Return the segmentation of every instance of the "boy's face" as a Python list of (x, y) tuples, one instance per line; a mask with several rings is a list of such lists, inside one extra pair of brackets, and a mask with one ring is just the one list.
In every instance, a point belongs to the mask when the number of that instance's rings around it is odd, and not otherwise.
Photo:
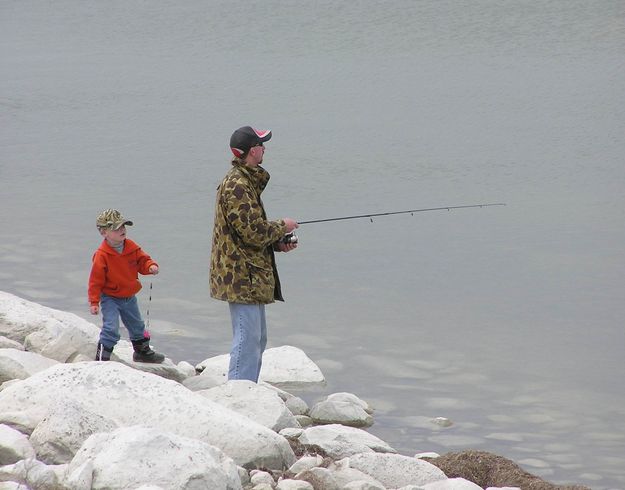
[(126, 237), (126, 229), (125, 224), (116, 230), (108, 229), (101, 229), (100, 232), (103, 237), (113, 246), (117, 246), (121, 245), (124, 241)]

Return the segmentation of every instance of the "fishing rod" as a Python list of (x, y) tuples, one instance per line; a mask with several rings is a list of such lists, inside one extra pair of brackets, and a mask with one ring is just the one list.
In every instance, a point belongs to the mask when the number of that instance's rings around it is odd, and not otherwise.
[(453, 206), (448, 206), (429, 208), (414, 209), (410, 210), (385, 212), (381, 213), (374, 213), (358, 215), (320, 219), (297, 222), (299, 225), (334, 221), (355, 219), (364, 218), (368, 218), (391, 215), (402, 214), (432, 211), (457, 209), (468, 208), (478, 208), (493, 206), (505, 206), (505, 203), (485, 203), (479, 204)]
[[(414, 209), (410, 210), (396, 211), (347, 216), (312, 220), (302, 221), (298, 221), (298, 225), (317, 223), (366, 218), (368, 218), (373, 222), (373, 217), (412, 213), (445, 210), (472, 208), (480, 208), (492, 206), (505, 206), (505, 203), (483, 203), (481, 204), (464, 205), (454, 206), (448, 206), (429, 208)], [(298, 243), (298, 237), (293, 233), (289, 233), (281, 239), (281, 243)]]

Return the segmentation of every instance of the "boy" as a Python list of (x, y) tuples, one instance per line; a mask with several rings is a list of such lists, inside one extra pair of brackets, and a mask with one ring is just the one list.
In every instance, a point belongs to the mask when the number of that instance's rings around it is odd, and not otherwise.
[(150, 337), (139, 312), (136, 294), (141, 288), (137, 273), (157, 275), (159, 271), (158, 264), (134, 242), (126, 238), (126, 225), (133, 226), (132, 221), (126, 220), (118, 210), (107, 209), (97, 217), (96, 225), (104, 240), (93, 256), (93, 263), (90, 275), (88, 292), (91, 314), (97, 315), (101, 304), (103, 323), (96, 354), (96, 360), (109, 361), (114, 347), (120, 338), (119, 329), (119, 316), (128, 330), (134, 350), (133, 357), (134, 362), (162, 363), (165, 357), (151, 349), (149, 343)]

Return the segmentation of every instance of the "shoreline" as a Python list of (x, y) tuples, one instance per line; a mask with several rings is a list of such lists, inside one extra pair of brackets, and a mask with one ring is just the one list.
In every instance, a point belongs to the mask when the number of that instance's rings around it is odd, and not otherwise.
[[(271, 488), (278, 488), (282, 481), (310, 482), (313, 488), (324, 488), (320, 482), (340, 478), (347, 484), (346, 473), (369, 479), (370, 488), (408, 488), (415, 485), (436, 488), (459, 488), (472, 482), (473, 488), (518, 487), (584, 489), (589, 487), (554, 485), (525, 471), (512, 461), (489, 452), (468, 450), (443, 454), (401, 455), (386, 443), (366, 431), (374, 422), (375, 410), (355, 394), (334, 393), (311, 407), (302, 399), (289, 393), (286, 389), (301, 391), (325, 385), (323, 373), (305, 353), (290, 345), (266, 350), (261, 383), (226, 382), (227, 354), (208, 359), (194, 366), (183, 360), (176, 365), (168, 359), (163, 365), (140, 364), (132, 362), (132, 348), (121, 340), (114, 352), (114, 361), (106, 364), (92, 361), (99, 328), (74, 314), (46, 307), (0, 291), (0, 373), (3, 383), (0, 389), (0, 427), (14, 436), (25, 449), (9, 464), (3, 460), (0, 474), (8, 481), (24, 480), (23, 467), (34, 464), (52, 479), (55, 474), (57, 488), (75, 488), (66, 484), (76, 478), (76, 460), (97, 437), (122, 437), (118, 432), (135, 427), (137, 420), (130, 418), (119, 423), (118, 407), (87, 407), (97, 421), (86, 433), (75, 434), (70, 444), (53, 430), (44, 438), (41, 434), (45, 419), (53, 416), (59, 393), (69, 385), (68, 399), (84, 388), (84, 375), (106, 387), (107, 374), (125, 384), (136, 378), (138, 384), (154, 383), (153, 396), (162, 397), (162, 382), (174, 383), (177, 396), (190, 398), (180, 411), (193, 404), (217, 411), (206, 415), (207, 420), (220, 421), (240, 417), (254, 424), (245, 434), (237, 433), (238, 438), (248, 438), (250, 446), (272, 439), (278, 454), (251, 455), (247, 455), (248, 448), (233, 448), (229, 438), (222, 439), (214, 434), (203, 434), (199, 439), (235, 462), (241, 488), (255, 488), (254, 480), (262, 480)], [(366, 458), (374, 458), (378, 466), (404, 468), (400, 473), (422, 472), (412, 480), (400, 480), (389, 486), (384, 471), (372, 475), (358, 468), (359, 463), (368, 469), (374, 463)], [(24, 390), (46, 391), (36, 383), (52, 384), (61, 377), (63, 384), (43, 398), (37, 408), (27, 404), (16, 414), (15, 406), (24, 396)], [(149, 417), (151, 428), (167, 434), (172, 430), (195, 436), (199, 428), (178, 428), (174, 416), (171, 427), (160, 427)], [(123, 404), (135, 409), (137, 394), (113, 391)], [(146, 415), (164, 419), (164, 413), (147, 411)], [(73, 401), (82, 406), (87, 403), (83, 397)], [(267, 476), (258, 477), (259, 472), (273, 477), (273, 487)], [(452, 423), (442, 417), (435, 424)], [(337, 440), (349, 441), (337, 449)], [(64, 447), (60, 454), (51, 446)], [(304, 463), (313, 465), (302, 470)], [(67, 407), (56, 408), (63, 413)], [(8, 358), (12, 367), (7, 370)], [(79, 414), (77, 422), (84, 422)], [(91, 483), (95, 473), (92, 467)]]

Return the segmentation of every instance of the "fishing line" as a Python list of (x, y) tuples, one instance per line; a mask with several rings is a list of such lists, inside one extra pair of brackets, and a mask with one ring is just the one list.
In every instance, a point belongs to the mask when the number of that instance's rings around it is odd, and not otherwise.
[(149, 293), (148, 304), (146, 312), (145, 332), (146, 331), (147, 332), (149, 337), (150, 327), (150, 316), (149, 318), (152, 295), (152, 291), (153, 287), (152, 282), (150, 282)]

